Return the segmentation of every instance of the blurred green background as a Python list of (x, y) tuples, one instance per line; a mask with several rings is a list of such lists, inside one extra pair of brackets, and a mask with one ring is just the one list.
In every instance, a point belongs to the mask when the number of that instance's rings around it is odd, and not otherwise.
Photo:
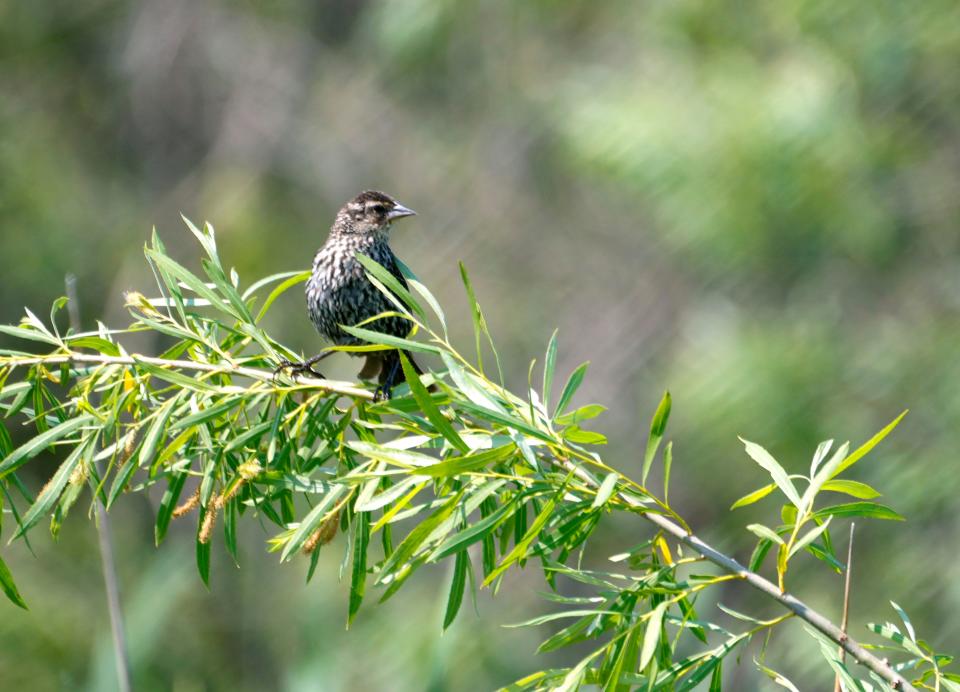
[[(0, 322), (16, 322), (27, 304), (43, 315), (70, 271), (78, 277), (83, 317), (124, 325), (123, 290), (153, 291), (141, 250), (154, 224), (176, 257), (196, 267), (197, 251), (178, 214), (215, 224), (223, 257), (246, 279), (308, 266), (338, 206), (363, 188), (383, 188), (420, 214), (394, 231), (394, 249), (442, 299), (464, 349), (473, 338), (455, 262), (466, 261), (500, 347), (510, 386), (523, 390), (528, 363), (560, 328), (560, 371), (593, 362), (579, 398), (611, 407), (597, 427), (610, 437), (607, 462), (635, 475), (647, 423), (665, 387), (674, 395), (672, 501), (704, 536), (745, 561), (752, 545), (745, 523), (776, 520), (772, 500), (730, 515), (728, 505), (766, 480), (743, 452), (737, 434), (765, 444), (791, 471), (804, 471), (819, 440), (834, 437), (860, 443), (908, 406), (912, 414), (852, 476), (878, 487), (909, 522), (859, 524), (854, 566), (853, 629), (894, 616), (885, 600), (895, 598), (937, 649), (960, 654), (958, 465), (960, 377), (960, 6), (954, 0), (722, 2), (382, 0), (189, 0), (5, 2), (0, 12)], [(129, 496), (112, 515), (137, 690), (479, 690), (505, 684), (533, 670), (574, 661), (575, 651), (535, 656), (536, 643), (550, 632), (500, 627), (549, 609), (538, 569), (511, 575), (496, 599), (487, 593), (441, 638), (447, 568), (427, 569), (387, 605), (366, 604), (352, 630), (345, 632), (346, 586), (336, 580), (344, 540), (327, 547), (314, 582), (304, 585), (304, 561), (282, 566), (265, 549), (270, 532), (247, 520), (239, 571), (218, 544), (209, 593), (196, 575), (192, 554), (193, 518), (179, 520), (161, 549), (152, 546), (154, 498)], [(115, 686), (94, 527), (77, 509), (57, 543), (35, 530), (33, 557), (21, 542), (2, 549), (32, 610), (0, 605), (0, 689), (110, 690)], [(826, 689), (832, 677), (798, 624), (790, 624), (775, 637), (767, 662), (789, 674), (802, 689)], [(296, 290), (273, 310), (271, 327), (281, 339), (311, 354), (319, 345)], [(804, 598), (838, 615), (841, 580), (818, 563), (795, 577)], [(649, 535), (636, 519), (604, 524), (589, 557), (594, 564)], [(725, 675), (731, 689), (770, 688), (752, 668), (758, 642)], [(723, 593), (725, 603), (758, 614), (773, 612), (740, 586)], [(327, 374), (352, 378), (358, 363), (343, 357)], [(29, 479), (39, 489), (55, 462), (37, 462)]]

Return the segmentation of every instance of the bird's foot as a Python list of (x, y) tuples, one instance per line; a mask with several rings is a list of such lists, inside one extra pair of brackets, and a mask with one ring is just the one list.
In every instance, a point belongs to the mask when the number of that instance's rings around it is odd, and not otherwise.
[(388, 385), (381, 384), (376, 387), (373, 400), (376, 403), (382, 402), (391, 399), (392, 387)]
[(310, 375), (322, 379), (326, 378), (321, 372), (314, 370), (312, 366), (319, 359), (310, 359), (303, 361), (294, 361), (283, 359), (275, 369), (274, 374), (275, 378), (285, 370), (289, 370), (292, 375), (297, 376)]

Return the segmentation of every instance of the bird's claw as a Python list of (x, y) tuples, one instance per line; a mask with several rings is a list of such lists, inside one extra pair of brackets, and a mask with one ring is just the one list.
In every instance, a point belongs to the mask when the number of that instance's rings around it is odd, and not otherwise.
[(323, 374), (313, 369), (311, 361), (294, 361), (283, 359), (275, 369), (273, 374), (275, 379), (281, 373), (286, 370), (290, 370), (293, 376), (309, 375), (322, 379), (326, 379)]
[(373, 402), (378, 403), (391, 399), (392, 388), (388, 386), (382, 385), (378, 385), (374, 393)]

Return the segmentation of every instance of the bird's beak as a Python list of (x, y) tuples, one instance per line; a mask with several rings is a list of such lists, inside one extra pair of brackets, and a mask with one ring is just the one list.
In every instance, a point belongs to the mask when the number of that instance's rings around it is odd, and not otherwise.
[(403, 218), (416, 215), (416, 212), (398, 203), (396, 203), (393, 209), (390, 210), (387, 215), (388, 220), (393, 221), (397, 219)]

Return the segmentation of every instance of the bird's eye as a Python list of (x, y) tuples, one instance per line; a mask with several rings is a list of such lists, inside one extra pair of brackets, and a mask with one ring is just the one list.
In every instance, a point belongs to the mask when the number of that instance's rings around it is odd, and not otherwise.
[(384, 204), (376, 204), (369, 208), (376, 214), (380, 215), (384, 214), (386, 210)]

